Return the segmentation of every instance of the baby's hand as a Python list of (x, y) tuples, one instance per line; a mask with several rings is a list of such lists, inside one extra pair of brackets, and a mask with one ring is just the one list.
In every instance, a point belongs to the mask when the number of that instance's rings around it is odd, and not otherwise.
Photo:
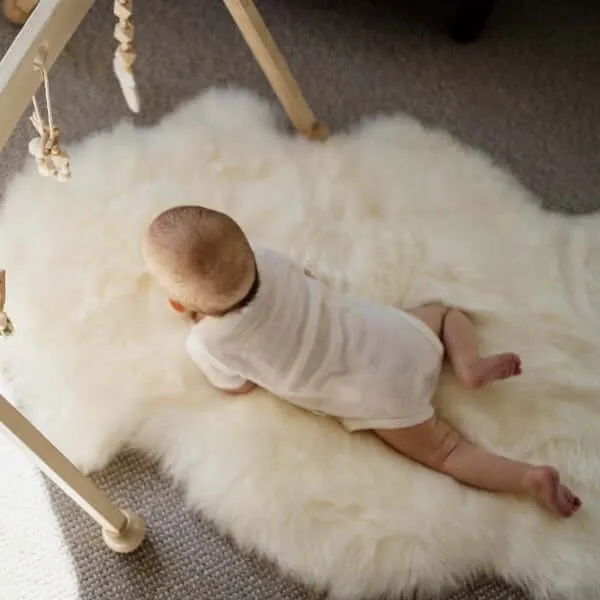
[(254, 390), (257, 386), (256, 384), (250, 381), (246, 381), (245, 383), (238, 388), (234, 389), (221, 389), (219, 390), (231, 395), (236, 396), (243, 395), (247, 394)]

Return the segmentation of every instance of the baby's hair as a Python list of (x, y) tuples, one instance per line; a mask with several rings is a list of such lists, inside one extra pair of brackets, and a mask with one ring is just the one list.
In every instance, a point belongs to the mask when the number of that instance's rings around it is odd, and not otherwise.
[(144, 253), (149, 269), (158, 282), (164, 286), (173, 299), (178, 301), (190, 310), (201, 311), (207, 314), (222, 314), (241, 302), (251, 289), (256, 273), (254, 255), (247, 239), (239, 225), (230, 217), (221, 212), (200, 206), (177, 206), (161, 213), (151, 223), (144, 242)]

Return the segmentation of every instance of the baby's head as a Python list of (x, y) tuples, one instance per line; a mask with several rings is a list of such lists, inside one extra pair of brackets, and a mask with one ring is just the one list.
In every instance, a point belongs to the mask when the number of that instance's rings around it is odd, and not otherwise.
[(237, 307), (251, 291), (257, 277), (254, 255), (246, 236), (235, 221), (223, 213), (199, 206), (179, 206), (164, 211), (153, 220), (146, 234), (143, 245), (144, 256), (150, 272), (157, 281), (169, 294), (171, 307), (180, 312), (191, 312), (203, 315), (222, 315)]

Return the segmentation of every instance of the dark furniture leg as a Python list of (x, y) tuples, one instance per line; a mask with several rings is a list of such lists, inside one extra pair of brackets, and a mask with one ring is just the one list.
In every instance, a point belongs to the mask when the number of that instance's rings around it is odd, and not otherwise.
[(481, 34), (490, 15), (495, 5), (495, 0), (461, 0), (454, 17), (451, 27), (451, 37), (458, 43), (467, 43), (475, 41)]

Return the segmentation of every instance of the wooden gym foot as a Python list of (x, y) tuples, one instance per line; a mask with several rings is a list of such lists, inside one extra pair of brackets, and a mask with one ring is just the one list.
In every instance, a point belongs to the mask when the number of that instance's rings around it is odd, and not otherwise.
[(323, 141), (327, 140), (330, 134), (328, 127), (322, 122), (317, 120), (313, 124), (307, 131), (300, 131), (301, 135), (312, 141)]
[(126, 524), (123, 530), (119, 533), (115, 533), (106, 528), (103, 528), (103, 538), (107, 546), (112, 550), (119, 553), (130, 553), (136, 550), (140, 546), (144, 539), (145, 535), (145, 525), (143, 519), (137, 514), (130, 510), (126, 509), (122, 511), (126, 518)]

